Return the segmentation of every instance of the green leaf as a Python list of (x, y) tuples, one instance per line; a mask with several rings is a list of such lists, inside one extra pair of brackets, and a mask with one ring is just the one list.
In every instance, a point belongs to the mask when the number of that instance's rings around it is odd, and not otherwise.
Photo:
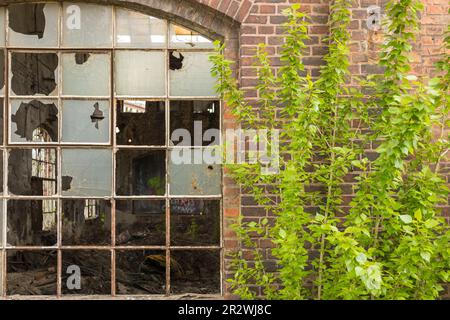
[(401, 215), (399, 216), (401, 220), (402, 221), (407, 224), (413, 223), (412, 222), (413, 220), (411, 216), (409, 215)]
[(421, 252), (420, 255), (426, 262), (430, 262), (431, 256), (429, 252)]
[(422, 221), (422, 213), (421, 209), (417, 209), (414, 213), (414, 218), (418, 220), (418, 221)]

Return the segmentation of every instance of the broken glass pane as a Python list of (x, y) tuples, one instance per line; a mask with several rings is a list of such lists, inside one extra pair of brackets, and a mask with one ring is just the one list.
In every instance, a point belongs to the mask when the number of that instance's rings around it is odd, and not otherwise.
[(165, 54), (161, 51), (150, 52), (142, 51), (116, 51), (115, 62), (115, 75), (116, 94), (123, 96), (145, 96), (149, 97), (156, 96), (165, 96)]
[(112, 192), (112, 151), (105, 149), (62, 149), (62, 194), (68, 196), (103, 197), (110, 196)]
[(62, 280), (61, 285), (63, 294), (72, 295), (80, 295), (109, 294), (111, 293), (111, 252), (98, 250), (94, 251), (88, 250), (64, 250), (62, 253)]
[(197, 149), (182, 148), (170, 151), (169, 156), (169, 173), (170, 195), (221, 195), (221, 167), (217, 164), (208, 164), (203, 157), (209, 151), (205, 149)]
[[(5, 45), (5, 27), (4, 29), (5, 23), (5, 7), (1, 7), (0, 10), (0, 47), (4, 47)], [(1, 289), (1, 285), (0, 287)]]
[(118, 294), (125, 295), (164, 294), (166, 286), (166, 255), (165, 251), (158, 251), (154, 250), (150, 251), (146, 250), (120, 250), (116, 252), (116, 289)]
[(13, 246), (53, 246), (57, 244), (57, 200), (45, 200), (8, 200), (7, 205), (7, 244)]
[(217, 96), (214, 86), (215, 86), (216, 80), (211, 74), (212, 64), (208, 59), (210, 52), (191, 52), (169, 51), (170, 83), (170, 96)]
[(109, 54), (96, 54), (84, 52), (80, 52), (78, 53), (72, 53), (62, 54), (62, 65), (63, 95), (70, 96), (110, 96), (110, 73), (111, 63)]
[(11, 102), (11, 128), (10, 138), (11, 142), (18, 142), (22, 143), (26, 142), (41, 143), (58, 142), (58, 109), (56, 100), (25, 100), (13, 99)]
[(64, 100), (62, 108), (63, 121), (62, 126), (62, 142), (83, 143), (105, 143), (109, 142), (110, 130), (110, 101), (80, 100)]
[(216, 250), (206, 250), (196, 251), (192, 250), (190, 251), (171, 251), (171, 291), (176, 294), (187, 293), (212, 294), (220, 294), (221, 290), (220, 285), (220, 251)]
[(165, 195), (165, 184), (166, 164), (165, 151), (155, 150), (119, 150), (116, 155), (116, 169), (117, 195), (127, 196), (128, 195)]
[(31, 4), (13, 4), (8, 6), (9, 18), (9, 45), (17, 47), (58, 47), (59, 18), (59, 4), (29, 3)]
[(112, 7), (101, 5), (77, 3), (65, 3), (63, 6), (63, 47), (83, 47), (87, 48), (112, 47), (113, 38), (112, 23)]
[[(199, 146), (218, 145), (220, 142), (220, 105), (219, 101), (170, 101), (170, 121), (171, 143), (177, 146), (180, 142), (183, 146)], [(189, 132), (190, 141), (184, 141), (181, 136), (184, 138), (184, 132)]]
[(171, 219), (171, 244), (177, 246), (220, 245), (220, 200), (178, 199), (172, 199), (170, 203)]
[(63, 245), (71, 246), (78, 245), (111, 245), (111, 201), (95, 199), (64, 199), (62, 202), (62, 241)]
[(116, 134), (117, 144), (122, 145), (136, 145), (161, 146), (165, 145), (165, 136), (166, 132), (165, 127), (165, 102), (163, 101), (126, 100), (117, 100), (117, 119)]
[(11, 68), (10, 72), (11, 82), (11, 91), (12, 95), (19, 95), (26, 96), (41, 95), (52, 96), (57, 95), (57, 77), (58, 57), (56, 53), (40, 53), (18, 52), (13, 52), (11, 55)]
[(165, 47), (166, 41), (166, 21), (137, 12), (118, 8), (116, 10), (116, 43), (117, 47), (151, 48), (158, 48)]
[(18, 195), (39, 196), (51, 196), (57, 193), (57, 166), (56, 149), (50, 148), (29, 148), (27, 149), (12, 149), (9, 151), (8, 166), (8, 189), (10, 194)]
[(7, 260), (7, 295), (56, 295), (57, 287), (57, 251), (44, 250), (34, 251), (29, 251), (9, 250)]
[(214, 46), (212, 41), (196, 32), (174, 24), (170, 24), (170, 47), (173, 48), (213, 48)]
[(165, 245), (165, 218), (166, 214), (165, 209), (165, 200), (116, 200), (116, 245)]

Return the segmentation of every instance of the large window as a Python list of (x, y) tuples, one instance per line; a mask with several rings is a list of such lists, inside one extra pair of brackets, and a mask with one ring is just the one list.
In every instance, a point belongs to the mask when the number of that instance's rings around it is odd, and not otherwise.
[[(221, 260), (221, 166), (192, 159), (220, 141), (217, 134), (213, 140), (207, 130), (220, 130), (221, 106), (215, 93), (208, 57), (212, 49), (212, 42), (198, 33), (165, 20), (118, 7), (78, 3), (46, 3), (11, 4), (0, 8), (0, 101), (3, 106), (0, 124), (0, 215), (0, 284), (2, 295), (130, 295), (221, 294)], [(173, 161), (179, 153), (188, 161)]]

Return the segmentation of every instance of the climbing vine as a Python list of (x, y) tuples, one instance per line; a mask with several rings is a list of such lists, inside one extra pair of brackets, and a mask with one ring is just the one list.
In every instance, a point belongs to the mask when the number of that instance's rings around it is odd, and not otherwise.
[[(442, 61), (438, 64), (439, 76), (432, 79), (419, 78), (411, 74), (412, 43), (419, 28), (418, 13), (423, 9), (419, 0), (391, 0), (386, 7), (385, 40), (379, 62), (385, 73), (360, 79), (359, 89), (349, 86), (348, 42), (351, 0), (334, 0), (330, 9), (328, 52), (318, 78), (314, 80), (301, 61), (308, 38), (308, 17), (295, 5), (286, 10), (285, 39), (281, 56), (283, 65), (275, 74), (264, 44), (259, 45), (257, 55), (259, 104), (255, 107), (248, 104), (233, 75), (232, 64), (221, 54), (223, 47), (217, 42), (217, 53), (210, 58), (214, 65), (212, 72), (218, 79), (217, 89), (242, 125), (260, 129), (279, 129), (281, 133), (280, 172), (271, 175), (263, 174), (259, 163), (229, 165), (229, 170), (241, 187), (253, 194), (257, 202), (271, 214), (257, 221), (248, 221), (240, 217), (233, 226), (242, 248), (233, 254), (232, 265), (234, 276), (229, 282), (234, 293), (245, 299), (265, 298), (270, 299), (436, 299), (450, 278), (450, 228), (440, 213), (439, 206), (446, 203), (448, 192), (446, 181), (440, 174), (441, 162), (445, 160), (449, 149), (448, 124), (449, 103), (450, 37), (445, 37), (446, 49)], [(344, 184), (348, 178), (356, 175), (356, 189), (348, 212), (344, 210)], [(270, 240), (273, 246), (269, 253), (275, 257), (278, 267), (275, 272), (265, 265), (266, 250), (260, 246), (260, 239)], [(376, 159), (367, 157), (366, 146), (378, 146)]]

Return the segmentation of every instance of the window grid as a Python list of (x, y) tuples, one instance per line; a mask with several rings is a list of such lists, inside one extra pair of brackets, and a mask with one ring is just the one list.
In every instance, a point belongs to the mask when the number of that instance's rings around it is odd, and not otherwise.
[[(213, 250), (220, 252), (220, 294), (222, 294), (223, 262), (223, 225), (222, 204), (220, 206), (220, 241), (218, 245), (177, 246), (171, 245), (171, 226), (170, 201), (174, 199), (187, 199), (218, 200), (222, 203), (222, 195), (183, 195), (171, 196), (169, 190), (169, 151), (181, 148), (170, 144), (170, 100), (218, 100), (217, 96), (170, 96), (169, 63), (168, 53), (172, 50), (179, 52), (211, 52), (211, 48), (201, 48), (191, 49), (178, 46), (170, 47), (170, 21), (166, 20), (166, 45), (161, 48), (150, 48), (116, 47), (116, 7), (112, 6), (113, 24), (113, 39), (112, 48), (62, 48), (63, 3), (60, 4), (58, 39), (59, 48), (32, 48), (10, 47), (9, 44), (7, 8), (5, 6), (5, 47), (0, 49), (5, 51), (4, 60), (5, 86), (4, 93), (0, 97), (4, 99), (3, 142), (1, 146), (3, 161), (3, 192), (0, 197), (3, 213), (3, 237), (1, 244), (3, 271), (3, 287), (0, 292), (0, 296), (7, 297), (7, 251), (12, 250), (30, 251), (47, 250), (57, 250), (57, 288), (56, 297), (62, 296), (62, 250), (97, 250), (111, 252), (111, 296), (122, 296), (116, 293), (116, 255), (119, 250), (129, 251), (134, 250), (164, 250), (166, 257), (166, 290), (165, 295), (176, 295), (171, 292), (171, 252), (180, 250), (197, 251)], [(112, 196), (104, 198), (80, 196), (62, 196), (61, 181), (61, 162), (62, 150), (69, 149), (93, 149), (91, 148), (112, 150)], [(114, 67), (114, 58), (117, 51), (156, 51), (165, 53), (165, 87), (166, 94), (162, 96), (119, 96), (115, 94)], [(116, 194), (116, 155), (118, 150), (164, 150), (166, 156), (165, 195), (143, 196), (122, 196)], [(14, 195), (8, 192), (8, 160), (9, 150), (19, 149), (41, 150), (50, 148), (56, 151), (57, 194), (53, 196), (30, 196)], [(165, 229), (166, 241), (164, 245), (116, 245), (116, 201), (121, 200), (132, 200), (165, 200)], [(165, 101), (165, 145), (117, 145), (116, 140), (115, 125), (117, 121), (116, 104), (118, 100)], [(53, 204), (56, 200), (57, 240), (56, 246), (7, 246), (7, 201), (12, 199), (19, 200), (42, 200), (45, 214), (53, 212), (55, 208)], [(95, 200), (108, 200), (111, 204), (111, 246), (85, 245), (76, 245), (70, 246), (62, 244), (62, 201), (66, 199), (79, 199), (84, 198), (86, 202), (86, 212), (97, 214)], [(66, 52), (109, 53), (111, 58), (110, 79), (111, 96), (67, 96), (63, 95), (61, 54)], [(10, 56), (11, 52), (48, 52), (57, 53), (59, 62), (57, 69), (57, 96), (38, 95), (32, 96), (24, 96), (10, 95)], [(109, 143), (68, 143), (62, 142), (62, 122), (63, 114), (62, 101), (67, 100), (106, 100), (110, 101), (110, 126)], [(48, 142), (42, 143), (35, 142), (19, 143), (10, 141), (10, 116), (11, 112), (9, 100), (26, 100), (38, 99), (45, 101), (57, 101), (58, 113), (58, 142)], [(55, 162), (47, 161), (47, 156), (45, 160), (33, 159), (34, 161), (55, 166)], [(194, 149), (205, 149), (197, 145)], [(220, 116), (220, 132), (222, 125)], [(49, 182), (55, 181), (52, 177)], [(184, 147), (191, 149), (195, 147)]]

